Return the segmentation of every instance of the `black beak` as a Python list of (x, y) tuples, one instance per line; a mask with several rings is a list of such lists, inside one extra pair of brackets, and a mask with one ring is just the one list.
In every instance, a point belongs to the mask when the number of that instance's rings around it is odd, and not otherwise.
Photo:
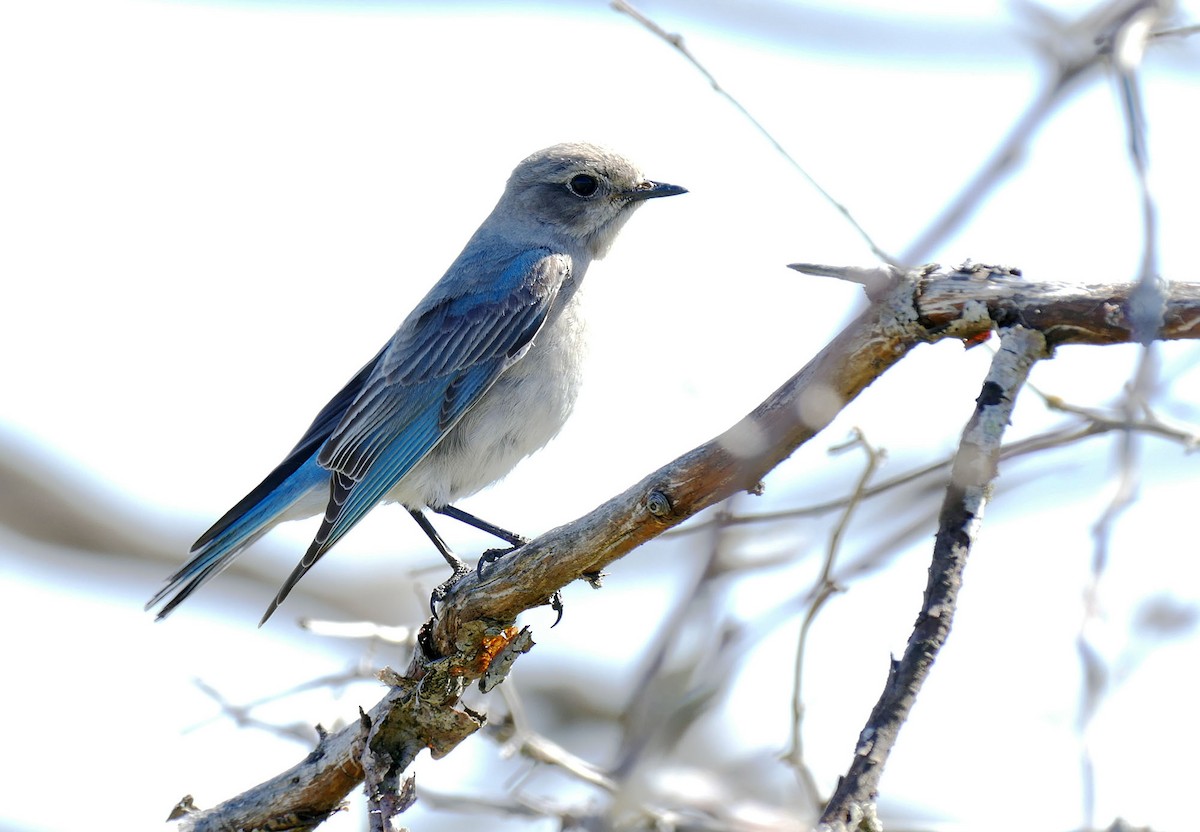
[(636, 188), (627, 193), (632, 200), (640, 200), (684, 194), (688, 192), (686, 188), (671, 184), (647, 180), (634, 187)]

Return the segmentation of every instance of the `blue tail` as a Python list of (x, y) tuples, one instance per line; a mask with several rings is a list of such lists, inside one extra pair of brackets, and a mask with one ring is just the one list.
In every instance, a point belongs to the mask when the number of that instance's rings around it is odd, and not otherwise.
[(304, 435), (283, 461), (254, 489), (224, 515), (194, 543), (190, 550), (191, 558), (146, 605), (147, 611), (173, 595), (157, 614), (157, 620), (162, 619), (199, 587), (224, 569), (247, 547), (269, 531), (298, 502), (315, 491), (328, 495), (331, 472), (317, 464), (317, 455), (383, 354), (382, 349), (319, 413)]
[(328, 493), (330, 472), (317, 464), (315, 451), (306, 459), (288, 459), (199, 538), (190, 550), (191, 558), (183, 567), (169, 578), (166, 585), (146, 604), (146, 610), (156, 606), (169, 596), (173, 595), (157, 614), (157, 619), (161, 620), (198, 588), (229, 566), (242, 551), (274, 527), (295, 504), (314, 492)]

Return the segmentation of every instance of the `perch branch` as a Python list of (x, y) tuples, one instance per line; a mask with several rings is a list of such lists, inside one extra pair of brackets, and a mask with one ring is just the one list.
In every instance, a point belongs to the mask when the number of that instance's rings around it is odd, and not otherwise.
[[(1132, 284), (1030, 283), (1005, 272), (979, 266), (945, 272), (895, 273), (887, 289), (810, 362), (742, 420), (721, 435), (676, 459), (579, 519), (547, 533), (489, 568), (482, 578), (471, 572), (445, 599), (439, 618), (424, 625), (412, 663), (404, 675), (386, 674), (391, 691), (358, 723), (325, 738), (305, 760), (273, 779), (211, 809), (187, 815), (183, 830), (266, 828), (283, 818), (295, 820), (294, 828), (313, 828), (363, 779), (363, 750), (370, 748), (373, 768), (391, 781), (423, 747), (441, 757), (482, 724), (484, 718), (462, 707), (458, 700), (465, 688), (481, 677), (512, 636), (511, 624), (522, 611), (545, 603), (556, 590), (603, 567), (675, 525), (739, 491), (756, 489), (764, 475), (816, 434), (871, 383), (917, 345), (948, 338), (968, 339), (1018, 324), (1041, 331), (1049, 347), (1067, 343), (1094, 344), (1128, 343), (1133, 340), (1127, 308)], [(1200, 338), (1200, 284), (1167, 285), (1161, 339)]]

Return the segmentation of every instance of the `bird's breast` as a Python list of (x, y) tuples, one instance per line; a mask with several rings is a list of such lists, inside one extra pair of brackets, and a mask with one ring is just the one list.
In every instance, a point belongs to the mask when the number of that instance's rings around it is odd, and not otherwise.
[(586, 330), (582, 313), (580, 295), (577, 291), (536, 336), (525, 355), (508, 369), (426, 457), (411, 470), (388, 494), (388, 499), (416, 508), (428, 505), (442, 506), (474, 493), (507, 475), (523, 458), (543, 447), (559, 432), (572, 411), (580, 389), (582, 367), (586, 352)]

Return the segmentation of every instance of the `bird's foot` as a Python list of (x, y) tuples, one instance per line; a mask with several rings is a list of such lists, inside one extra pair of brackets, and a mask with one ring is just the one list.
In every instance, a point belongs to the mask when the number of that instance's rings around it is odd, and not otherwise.
[(482, 580), (486, 566), (496, 561), (520, 547), (516, 545), (508, 547), (493, 548), (484, 551), (481, 555), (477, 563), (476, 570), (477, 576)]
[(452, 575), (436, 587), (431, 594), (430, 601), (430, 607), (431, 613), (436, 619), (437, 615), (436, 605), (444, 599), (456, 583), (462, 578), (469, 574), (471, 570), (464, 562), (458, 560), (457, 564), (451, 564), (453, 569)]

